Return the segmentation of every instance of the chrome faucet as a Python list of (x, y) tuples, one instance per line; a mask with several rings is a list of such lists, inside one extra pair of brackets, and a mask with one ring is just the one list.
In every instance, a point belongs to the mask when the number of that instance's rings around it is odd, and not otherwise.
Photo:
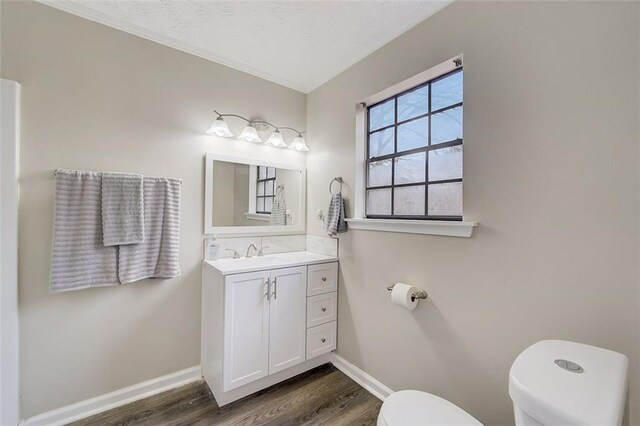
[(232, 252), (233, 252), (233, 259), (239, 259), (240, 257), (239, 253), (236, 250), (227, 248), (226, 250)]
[(252, 243), (248, 248), (246, 254), (245, 258), (251, 258), (253, 257), (253, 253), (251, 253), (251, 248), (255, 249), (254, 250), (254, 252), (258, 252), (258, 249), (256, 245)]

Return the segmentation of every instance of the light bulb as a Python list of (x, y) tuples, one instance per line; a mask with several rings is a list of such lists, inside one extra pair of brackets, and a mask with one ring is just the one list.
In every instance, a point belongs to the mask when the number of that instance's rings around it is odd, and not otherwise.
[(309, 150), (304, 139), (300, 133), (293, 141), (290, 146), (289, 148), (297, 151), (304, 152), (310, 151)]
[(212, 135), (216, 135), (222, 137), (233, 137), (232, 131), (231, 133), (226, 122), (222, 116), (218, 116), (218, 117), (213, 123), (207, 132), (208, 134)]
[(266, 143), (269, 144), (273, 145), (274, 147), (278, 147), (282, 148), (287, 146), (284, 140), (282, 135), (278, 129), (276, 129), (270, 136), (268, 139)]
[(262, 139), (259, 136), (256, 129), (250, 124), (244, 128), (242, 132), (238, 138), (245, 141), (249, 142), (258, 143), (262, 143)]

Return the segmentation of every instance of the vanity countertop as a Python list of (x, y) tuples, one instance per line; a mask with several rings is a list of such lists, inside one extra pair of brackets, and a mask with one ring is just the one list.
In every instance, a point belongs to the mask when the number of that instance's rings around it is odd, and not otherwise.
[(268, 269), (275, 269), (338, 261), (337, 257), (320, 254), (308, 251), (297, 251), (295, 252), (269, 254), (262, 257), (242, 258), (237, 259), (225, 258), (214, 260), (206, 260), (203, 262), (214, 268), (222, 275), (226, 275), (257, 271)]

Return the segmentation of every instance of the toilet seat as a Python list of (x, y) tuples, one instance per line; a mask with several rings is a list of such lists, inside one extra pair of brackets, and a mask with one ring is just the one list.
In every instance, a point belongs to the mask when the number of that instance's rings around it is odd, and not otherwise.
[(455, 425), (470, 425), (483, 426), (476, 419), (460, 408), (448, 401), (435, 395), (424, 392), (412, 390), (405, 390), (393, 393), (385, 399), (380, 411), (377, 422), (377, 426), (415, 426), (422, 425), (426, 426)]

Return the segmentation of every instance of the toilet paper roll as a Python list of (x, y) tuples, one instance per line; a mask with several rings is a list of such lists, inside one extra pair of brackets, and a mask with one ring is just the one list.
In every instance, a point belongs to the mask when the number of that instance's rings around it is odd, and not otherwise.
[(418, 290), (414, 287), (410, 285), (402, 283), (396, 283), (393, 288), (391, 292), (391, 299), (394, 304), (405, 308), (409, 310), (413, 310), (419, 304), (417, 299), (412, 300), (412, 295), (417, 293)]

